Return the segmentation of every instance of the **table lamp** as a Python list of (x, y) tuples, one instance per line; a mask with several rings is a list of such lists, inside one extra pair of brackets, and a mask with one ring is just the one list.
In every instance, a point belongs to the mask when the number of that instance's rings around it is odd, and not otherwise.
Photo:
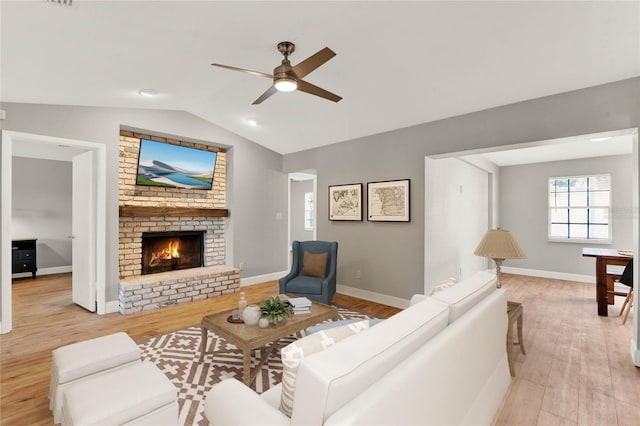
[(497, 286), (499, 289), (501, 286), (500, 276), (502, 262), (506, 259), (522, 259), (526, 257), (512, 235), (510, 231), (498, 228), (488, 230), (474, 252), (475, 255), (483, 257), (492, 258), (495, 262), (496, 266)]

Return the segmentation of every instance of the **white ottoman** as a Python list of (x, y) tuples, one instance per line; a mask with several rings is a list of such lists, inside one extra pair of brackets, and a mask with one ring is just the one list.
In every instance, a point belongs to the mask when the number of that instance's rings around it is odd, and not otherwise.
[(178, 414), (177, 389), (165, 375), (151, 362), (143, 362), (93, 377), (69, 386), (64, 390), (61, 419), (63, 426), (94, 425), (106, 426), (113, 425), (146, 425), (161, 426), (178, 424)]
[(49, 393), (50, 405), (54, 418), (54, 423), (59, 423), (62, 404), (62, 392), (69, 385), (86, 379), (95, 375), (100, 374), (133, 364), (140, 364), (140, 350), (137, 344), (124, 332), (117, 333), (73, 344), (55, 349), (52, 353), (52, 363), (50, 389)]

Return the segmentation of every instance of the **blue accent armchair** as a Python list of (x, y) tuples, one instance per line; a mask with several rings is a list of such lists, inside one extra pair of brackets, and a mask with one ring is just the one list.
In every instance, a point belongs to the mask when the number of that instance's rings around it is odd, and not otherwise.
[[(314, 241), (293, 241), (292, 245), (293, 255), (291, 272), (287, 275), (279, 280), (279, 290), (281, 294), (293, 294), (299, 296), (304, 296), (312, 300), (327, 304), (329, 304), (336, 292), (336, 270), (338, 242)], [(303, 267), (303, 257), (305, 251), (315, 254), (328, 253), (325, 278), (300, 275)]]

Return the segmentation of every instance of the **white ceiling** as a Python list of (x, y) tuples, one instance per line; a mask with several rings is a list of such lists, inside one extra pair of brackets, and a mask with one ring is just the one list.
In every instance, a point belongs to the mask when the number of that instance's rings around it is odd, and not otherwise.
[[(0, 100), (15, 102), (185, 110), (280, 153), (284, 154), (497, 106), (623, 79), (640, 76), (640, 2), (342, 2), (100, 1), (74, 0), (72, 8), (41, 1), (0, 1), (1, 46)], [(296, 51), (290, 58), (294, 65), (327, 45), (338, 55), (304, 79), (345, 98), (337, 104), (305, 93), (278, 93), (259, 106), (250, 104), (271, 85), (268, 79), (209, 66), (214, 62), (270, 73), (283, 59), (274, 46), (283, 39), (296, 43)], [(150, 99), (138, 96), (138, 89), (156, 89), (160, 95)], [(254, 128), (246, 124), (249, 118), (259, 123)]]
[(585, 138), (580, 138), (569, 140), (560, 140), (522, 148), (510, 149), (481, 154), (485, 158), (499, 166), (508, 166), (566, 160), (631, 154), (633, 147), (633, 133), (625, 133), (606, 137), (606, 135), (592, 135)]

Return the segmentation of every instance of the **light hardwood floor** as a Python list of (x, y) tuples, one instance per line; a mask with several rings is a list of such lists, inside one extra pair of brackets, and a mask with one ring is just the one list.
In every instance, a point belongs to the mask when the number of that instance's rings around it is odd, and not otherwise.
[[(238, 294), (227, 295), (192, 303), (173, 306), (143, 313), (123, 316), (117, 313), (100, 316), (88, 312), (72, 303), (71, 296), (71, 284), (70, 273), (37, 277), (13, 280), (13, 332), (0, 336), (1, 359), (0, 372), (0, 425), (50, 425), (54, 423), (47, 404), (50, 373), (51, 351), (57, 347), (119, 331), (125, 331), (136, 341), (199, 323), (203, 315), (237, 307)], [(334, 302), (384, 319), (396, 313), (399, 309), (343, 295), (336, 295)], [(255, 303), (279, 292), (276, 281), (241, 288), (246, 294), (248, 303)]]
[[(572, 425), (640, 425), (640, 370), (632, 365), (629, 358), (629, 341), (631, 334), (631, 321), (622, 327), (620, 318), (613, 315), (605, 318), (596, 316), (595, 287), (589, 284), (507, 275), (503, 282), (511, 300), (522, 302), (524, 309), (524, 341), (528, 355), (521, 355), (515, 346), (516, 374), (495, 424), (504, 425)], [(231, 295), (124, 317), (116, 313), (102, 316), (89, 313), (71, 303), (69, 274), (16, 280), (13, 287), (14, 331), (0, 337), (1, 356), (0, 375), (0, 425), (52, 425), (47, 398), (51, 352), (56, 347), (118, 331), (126, 331), (135, 341), (198, 323), (204, 314), (234, 308), (238, 295)], [(383, 318), (395, 314), (398, 309), (338, 294), (334, 302)], [(250, 304), (277, 293), (277, 282), (269, 282), (243, 288)], [(609, 311), (617, 314), (621, 301)]]
[(630, 342), (632, 331), (632, 321), (628, 320), (624, 327), (618, 313), (624, 298), (616, 297), (616, 306), (609, 306), (609, 317), (598, 317), (595, 299), (595, 286), (591, 284), (504, 274), (503, 285), (510, 300), (522, 303), (524, 311), (524, 342), (527, 355), (521, 355), (517, 346), (513, 348), (515, 356), (515, 375), (496, 422), (499, 425), (640, 425), (640, 368), (634, 367), (630, 357)]

